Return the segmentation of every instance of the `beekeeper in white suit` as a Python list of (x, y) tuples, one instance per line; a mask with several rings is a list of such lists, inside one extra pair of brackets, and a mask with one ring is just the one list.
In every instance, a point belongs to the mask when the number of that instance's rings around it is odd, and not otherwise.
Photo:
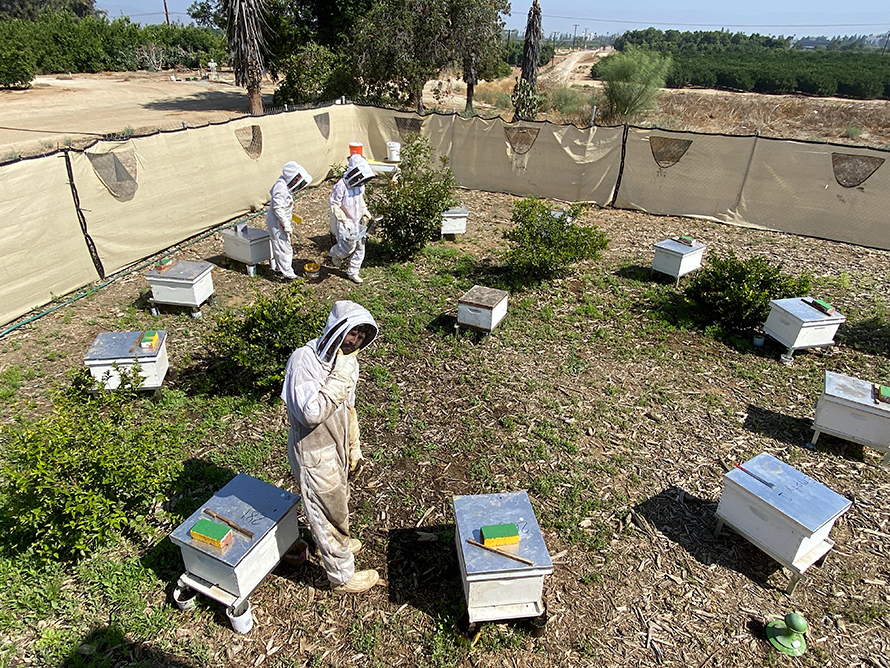
[(292, 266), (293, 252), (291, 241), (294, 195), (311, 183), (312, 178), (304, 168), (293, 160), (284, 165), (282, 172), (270, 190), (271, 199), (266, 216), (266, 223), (270, 238), (274, 267), (285, 281), (291, 281), (297, 278)]
[(365, 183), (375, 176), (368, 162), (361, 156), (356, 154), (350, 156), (344, 175), (334, 186), (330, 199), (330, 215), (331, 232), (336, 238), (336, 244), (329, 250), (334, 266), (340, 268), (345, 262), (347, 278), (356, 283), (364, 282), (359, 274), (365, 254), (365, 238), (370, 220), (370, 214), (364, 202)]
[(288, 458), (293, 473), (300, 485), (303, 505), (321, 561), (334, 592), (338, 594), (359, 593), (371, 588), (380, 578), (374, 569), (355, 572), (355, 555), (362, 547), (361, 541), (350, 536), (348, 474), (357, 468), (362, 459), (355, 403), (355, 385), (358, 379), (357, 353), (376, 338), (378, 329), (373, 317), (365, 308), (351, 301), (337, 301), (331, 311), (322, 335), (293, 352), (288, 362), (281, 396), (286, 404), (290, 427), (288, 437)]

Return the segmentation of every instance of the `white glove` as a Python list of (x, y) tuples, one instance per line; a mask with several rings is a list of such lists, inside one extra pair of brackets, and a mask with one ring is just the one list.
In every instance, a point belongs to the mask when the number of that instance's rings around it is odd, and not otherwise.
[(355, 354), (345, 355), (339, 349), (334, 367), (332, 372), (324, 386), (320, 389), (320, 393), (324, 394), (337, 406), (345, 402), (354, 383), (353, 378), (357, 369), (357, 358)]
[(346, 380), (352, 385), (353, 379), (357, 373), (358, 369), (357, 351), (347, 355), (338, 349), (336, 358), (333, 369), (332, 374)]
[(356, 411), (353, 406), (348, 412), (349, 421), (348, 426), (349, 456), (349, 468), (350, 472), (355, 472), (362, 464), (364, 459), (360, 445), (358, 424)]
[(348, 219), (346, 214), (343, 210), (339, 205), (335, 205), (331, 207), (331, 212), (335, 219), (341, 222), (346, 222)]

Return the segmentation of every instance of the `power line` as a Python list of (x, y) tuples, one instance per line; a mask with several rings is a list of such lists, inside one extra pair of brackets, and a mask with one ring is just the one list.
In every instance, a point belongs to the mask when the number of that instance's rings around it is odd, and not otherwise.
[(660, 21), (656, 22), (615, 19), (607, 19), (587, 17), (553, 15), (543, 14), (542, 18), (549, 18), (588, 22), (613, 23), (653, 26), (657, 24), (690, 27), (707, 27), (711, 28), (722, 27), (745, 28), (826, 28), (849, 27), (865, 27), (886, 26), (886, 22), (876, 23), (850, 23), (828, 24), (740, 24), (720, 23), (716, 24), (698, 23), (680, 23)]

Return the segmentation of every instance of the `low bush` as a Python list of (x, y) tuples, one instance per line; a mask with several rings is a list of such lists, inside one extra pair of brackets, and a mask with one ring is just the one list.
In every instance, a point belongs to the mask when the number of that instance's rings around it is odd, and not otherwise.
[(704, 267), (694, 274), (684, 292), (684, 297), (690, 317), (698, 325), (708, 327), (715, 326), (726, 334), (746, 332), (760, 326), (768, 316), (770, 300), (802, 296), (809, 292), (812, 278), (806, 273), (798, 277), (783, 273), (781, 264), (775, 265), (764, 257), (756, 256), (743, 260), (730, 251), (725, 256), (709, 255)]
[(609, 243), (605, 233), (595, 226), (583, 227), (572, 222), (584, 212), (586, 205), (574, 204), (562, 211), (556, 210), (541, 199), (526, 198), (515, 203), (511, 219), (515, 226), (503, 235), (511, 244), (504, 258), (517, 279), (535, 281), (555, 277), (565, 272), (570, 265), (583, 260), (598, 259)]
[(4, 47), (0, 49), (0, 86), (7, 88), (23, 88), (29, 86), (35, 75), (35, 59), (30, 50), (21, 50), (16, 48)]
[(157, 502), (165, 497), (182, 466), (183, 431), (188, 422), (180, 422), (181, 428), (165, 417), (152, 417), (132, 388), (142, 383), (137, 371), (121, 369), (122, 387), (115, 391), (99, 390), (94, 397), (84, 391), (94, 384), (86, 368), (75, 369), (73, 389), (55, 398), (55, 412), (35, 421), (23, 421), (0, 428), (0, 451), (3, 457), (0, 502), (0, 527), (4, 534), (4, 543), (28, 550), (41, 560), (69, 560), (86, 556), (115, 535), (138, 533)]
[(400, 175), (381, 184), (373, 184), (369, 192), (370, 208), (376, 215), (381, 216), (381, 235), (386, 251), (395, 259), (404, 261), (415, 257), (427, 243), (440, 238), (442, 213), (459, 203), (452, 194), (457, 183), (445, 157), (441, 157), (437, 168), (433, 160), (433, 152), (429, 141), (417, 134), (408, 136), (406, 143), (401, 149)]
[(253, 303), (243, 307), (226, 311), (219, 316), (203, 342), (210, 355), (206, 373), (201, 376), (201, 382), (210, 383), (214, 389), (239, 394), (276, 396), (281, 387), (288, 358), (295, 349), (321, 334), (327, 315), (326, 308), (313, 300), (300, 283), (292, 283), (279, 289), (271, 296), (257, 294)]

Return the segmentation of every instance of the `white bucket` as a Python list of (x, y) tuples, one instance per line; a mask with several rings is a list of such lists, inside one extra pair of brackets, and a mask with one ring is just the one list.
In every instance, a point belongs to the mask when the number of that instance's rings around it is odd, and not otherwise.
[(387, 152), (387, 160), (391, 162), (398, 162), (400, 159), (400, 142), (386, 142)]
[(177, 586), (174, 590), (173, 595), (174, 600), (179, 608), (184, 611), (189, 610), (194, 608), (196, 604), (196, 591), (190, 588)]
[(233, 608), (227, 608), (226, 613), (232, 626), (233, 630), (241, 634), (247, 634), (252, 630), (253, 624), (253, 620), (250, 603), (247, 601), (245, 610), (239, 615), (235, 615)]

